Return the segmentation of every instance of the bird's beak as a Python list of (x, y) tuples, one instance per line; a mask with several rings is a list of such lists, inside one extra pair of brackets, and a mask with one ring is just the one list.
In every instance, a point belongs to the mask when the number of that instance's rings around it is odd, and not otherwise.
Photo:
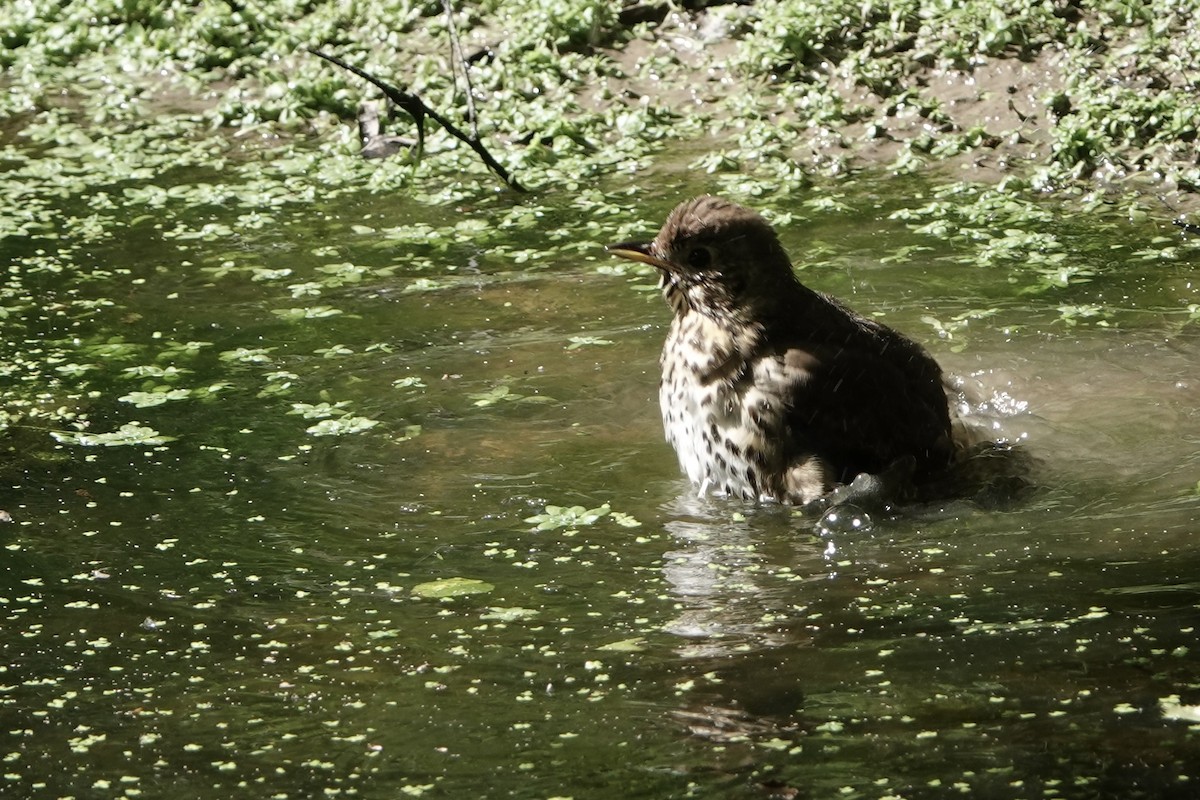
[(669, 262), (652, 255), (650, 251), (652, 246), (650, 243), (626, 242), (607, 246), (605, 250), (614, 255), (653, 266), (664, 271), (672, 271), (672, 266)]

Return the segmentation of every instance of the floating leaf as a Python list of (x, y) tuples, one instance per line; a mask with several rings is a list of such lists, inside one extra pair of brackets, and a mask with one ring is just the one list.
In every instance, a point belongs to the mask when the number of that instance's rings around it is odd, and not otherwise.
[(508, 622), (530, 619), (538, 616), (540, 612), (534, 609), (518, 607), (489, 607), (488, 611), (480, 616), (481, 619)]
[(240, 347), (235, 349), (221, 352), (219, 355), (220, 360), (243, 363), (266, 363), (270, 361), (270, 352), (275, 348), (250, 348)]
[(500, 401), (508, 401), (521, 399), (522, 396), (512, 393), (510, 387), (502, 385), (485, 392), (469, 394), (468, 398), (473, 400), (474, 406), (484, 407)]
[(445, 279), (417, 278), (402, 290), (400, 294), (406, 294), (438, 290), (455, 285), (456, 281), (452, 279)]
[(542, 395), (523, 395), (513, 391), (508, 385), (502, 384), (484, 392), (468, 394), (468, 398), (472, 400), (474, 405), (478, 407), (485, 407), (504, 402), (545, 403), (551, 403), (555, 402), (553, 398)]
[[(91, 370), (97, 369), (97, 365), (91, 364), (85, 364), (69, 363), (61, 365), (55, 367), (55, 371), (63, 375), (71, 377), (78, 377)], [(4, 317), (0, 312), (0, 318)]]
[(131, 392), (118, 398), (121, 402), (130, 403), (139, 408), (159, 406), (171, 401), (180, 400), (190, 397), (193, 392), (189, 389), (168, 389), (164, 387), (160, 387), (153, 391), (147, 392), (139, 391)]
[(320, 296), (323, 285), (315, 282), (304, 282), (306, 283), (294, 284), (288, 286), (293, 299), (309, 296)]
[(155, 365), (143, 365), (123, 369), (122, 374), (128, 377), (135, 378), (159, 378), (170, 381), (190, 372), (190, 370), (183, 368), (178, 368), (173, 366), (163, 367)]
[(1075, 326), (1082, 320), (1094, 320), (1094, 324), (1100, 327), (1105, 327), (1109, 326), (1108, 318), (1111, 317), (1111, 312), (1102, 306), (1091, 304), (1080, 304), (1078, 305), (1066, 305), (1060, 306), (1056, 309), (1060, 312), (1060, 321), (1071, 327)]
[(643, 637), (636, 637), (634, 638), (626, 639), (600, 646), (597, 650), (604, 651), (627, 652), (641, 652), (645, 649), (644, 645), (645, 641)]
[(340, 401), (333, 404), (326, 402), (316, 404), (300, 403), (292, 403), (292, 409), (288, 414), (300, 415), (307, 419), (326, 419), (339, 414), (345, 416), (345, 407), (349, 405), (349, 401)]
[(378, 421), (363, 417), (348, 415), (337, 419), (326, 419), (306, 429), (306, 433), (315, 436), (338, 436), (361, 432), (369, 429), (377, 425)]
[(412, 592), (415, 596), (427, 599), (443, 599), (492, 592), (496, 586), (480, 580), (460, 577), (453, 577), (419, 584), (413, 588)]
[(123, 424), (117, 431), (106, 433), (65, 432), (55, 431), (51, 432), (52, 437), (61, 443), (90, 446), (156, 445), (174, 441), (174, 437), (163, 436), (156, 430), (136, 422)]
[(342, 310), (327, 306), (314, 306), (308, 307), (277, 309), (273, 310), (272, 313), (281, 318), (288, 321), (299, 321), (303, 320), (324, 318), (342, 314)]
[(130, 358), (141, 350), (142, 346), (117, 340), (96, 345), (92, 345), (85, 348), (85, 352), (91, 355), (106, 359), (117, 359)]
[(356, 265), (349, 263), (342, 263), (318, 267), (317, 271), (329, 276), (321, 280), (322, 285), (330, 287), (336, 287), (351, 283), (360, 283), (366, 276), (389, 277), (394, 273), (394, 268), (374, 268)]
[(566, 346), (565, 350), (575, 350), (585, 346), (593, 346), (612, 345), (613, 341), (591, 336), (573, 336), (568, 338), (570, 344)]
[(172, 360), (179, 357), (191, 357), (196, 355), (204, 348), (212, 346), (212, 342), (196, 341), (190, 341), (182, 343), (171, 341), (158, 355), (156, 360)]
[(1171, 695), (1159, 699), (1160, 710), (1164, 719), (1182, 721), (1193, 723), (1200, 723), (1200, 705), (1185, 705), (1181, 703), (1178, 695)]
[(252, 281), (266, 281), (277, 280), (288, 277), (292, 274), (291, 268), (283, 268), (273, 269), (258, 267), (250, 267)]
[(405, 427), (401, 435), (394, 437), (393, 441), (400, 442), (404, 442), (415, 438), (421, 434), (422, 430), (422, 426), (418, 424), (410, 424)]
[(593, 524), (597, 520), (611, 512), (608, 503), (593, 509), (586, 509), (582, 506), (563, 507), (552, 505), (546, 505), (544, 513), (532, 516), (523, 521), (535, 524), (535, 530), (547, 530)]
[(346, 355), (354, 354), (354, 350), (344, 345), (336, 344), (326, 348), (320, 348), (314, 351), (315, 354), (320, 354), (324, 358), (328, 359), (335, 358)]

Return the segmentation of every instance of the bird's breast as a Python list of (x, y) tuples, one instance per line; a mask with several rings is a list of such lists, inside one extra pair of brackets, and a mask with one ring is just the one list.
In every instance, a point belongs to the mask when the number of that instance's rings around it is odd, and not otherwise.
[(775, 373), (783, 368), (778, 359), (753, 357), (741, 349), (735, 335), (702, 319), (683, 318), (675, 319), (663, 350), (660, 401), (666, 439), (676, 451), (682, 469), (693, 483), (719, 493), (747, 498), (778, 497), (785, 467), (783, 456), (785, 400), (775, 390), (781, 383)]

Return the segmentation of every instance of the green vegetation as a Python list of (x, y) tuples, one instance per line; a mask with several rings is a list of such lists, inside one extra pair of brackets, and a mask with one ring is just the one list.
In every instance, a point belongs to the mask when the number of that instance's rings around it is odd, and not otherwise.
[[(0, 287), (0, 429), (87, 430), (89, 410), (109, 395), (132, 410), (202, 404), (236, 393), (230, 370), (254, 371), (258, 397), (306, 394), (302, 401), (325, 402), (283, 365), (296, 351), (238, 341), (191, 343), (164, 330), (122, 331), (142, 311), (120, 296), (166, 275), (288, 293), (268, 310), (275, 322), (306, 330), (347, 316), (336, 299), (357, 287), (403, 274), (405, 294), (533, 276), (551, 254), (591, 255), (603, 243), (645, 226), (644, 200), (675, 190), (656, 176), (688, 170), (695, 180), (762, 206), (781, 224), (805, 214), (845, 212), (836, 184), (861, 173), (956, 173), (956, 180), (893, 216), (921, 233), (962, 244), (961, 261), (1014, 270), (1023, 291), (1057, 290), (1094, 280), (1098, 269), (1052, 226), (1037, 199), (1050, 188), (1085, 210), (1116, 202), (1134, 219), (1188, 211), (1200, 174), (1195, 155), (1200, 109), (1193, 100), (1200, 53), (1194, 3), (1059, 2), (763, 2), (688, 10), (665, 3), (623, 8), (596, 0), (493, 0), (456, 11), (485, 142), (535, 195), (516, 205), (468, 148), (435, 130), (419, 164), (402, 155), (381, 162), (360, 159), (354, 119), (361, 99), (380, 96), (366, 82), (309, 54), (317, 46), (421, 96), (451, 117), (462, 118), (464, 86), (455, 77), (443, 4), (400, 0), (345, 4), (25, 0), (0, 6), (0, 125), (0, 248), (6, 267)], [(429, 213), (404, 221), (364, 218), (341, 235), (408, 251), (395, 265), (349, 261), (334, 247), (314, 248), (301, 266), (268, 266), (243, 257), (242, 248), (307, 225), (342, 197), (402, 193)], [(375, 427), (376, 419), (347, 411), (309, 425), (309, 435), (350, 434)], [(502, 383), (469, 395), (477, 407), (544, 399)], [(465, 276), (453, 266), (481, 246), (512, 272)], [(314, 341), (310, 349), (330, 360), (364, 358), (375, 344)], [(1064, 324), (1112, 323), (1114, 310), (1062, 302)], [(1161, 238), (1142, 244), (1139, 261), (1180, 259), (1191, 244)], [(153, 238), (159, 263), (150, 270), (124, 256), (123, 241)], [(609, 337), (570, 335), (568, 350), (610, 343)], [(445, 211), (463, 203), (486, 209), (480, 217), (450, 217)], [(539, 232), (535, 246), (512, 244), (516, 231)], [(650, 292), (644, 273), (629, 271), (634, 288)], [(968, 318), (951, 317), (937, 330), (945, 336)], [(407, 120), (393, 119), (388, 133), (411, 133)]]
[[(912, 1), (896, 3), (812, 2), (800, 1), (757, 4), (734, 56), (741, 74), (751, 80), (778, 74), (761, 118), (776, 125), (780, 114), (800, 131), (817, 125), (837, 136), (891, 137), (895, 118), (915, 114), (920, 124), (906, 131), (892, 167), (907, 169), (931, 159), (1002, 148), (1009, 143), (1030, 145), (1019, 155), (1029, 162), (1024, 176), (1040, 187), (1059, 186), (1104, 168), (1119, 175), (1138, 170), (1162, 172), (1167, 187), (1193, 188), (1200, 174), (1193, 155), (1200, 114), (1192, 98), (1200, 63), (1200, 33), (1195, 29), (1193, 4), (1102, 2), (945, 3)], [(1007, 61), (1015, 70), (998, 69)], [(851, 155), (859, 142), (849, 141)], [(966, 84), (973, 92), (956, 91)]]
[[(558, 0), (553, 4), (512, 0), (469, 5), (457, 13), (483, 122), (500, 141), (512, 144), (504, 156), (534, 184), (600, 175), (641, 162), (652, 144), (693, 140), (708, 130), (720, 148), (723, 131), (739, 130), (739, 146), (705, 158), (705, 164), (744, 167), (789, 157), (817, 130), (842, 138), (852, 158), (860, 141), (887, 134), (889, 118), (915, 111), (925, 129), (906, 137), (898, 164), (995, 147), (1008, 135), (1031, 135), (1048, 146), (1033, 167), (1042, 180), (1060, 181), (1102, 169), (1162, 171), (1168, 180), (1190, 188), (1200, 177), (1191, 154), (1200, 115), (1192, 98), (1200, 51), (1192, 3), (1024, 0), (1020, 3), (874, 2), (790, 0), (678, 13), (662, 22), (622, 23), (614, 4), (589, 0)], [(451, 111), (461, 106), (461, 85), (456, 95), (442, 4), (399, 0), (359, 3), (176, 3), (29, 0), (0, 8), (6, 90), (0, 104), (4, 116), (33, 115), (20, 126), (29, 140), (112, 148), (120, 172), (153, 170), (167, 139), (163, 114), (173, 119), (174, 135), (215, 159), (230, 150), (212, 141), (211, 131), (225, 129), (278, 146), (277, 137), (326, 136), (321, 155), (328, 163), (357, 149), (346, 123), (369, 90), (362, 81), (307, 54), (306, 47), (322, 47)], [(996, 119), (965, 120), (942, 95), (949, 84), (976, 84), (981, 95), (1025, 88), (987, 82), (1000, 61), (1029, 64), (1036, 105), (1016, 109), (1024, 118), (1016, 128), (995, 127)], [(728, 64), (733, 91), (710, 86)], [(625, 87), (652, 84), (645, 96)], [(67, 121), (85, 124), (84, 133), (63, 124)], [(684, 102), (697, 89), (702, 103)], [(444, 177), (460, 162), (435, 171)]]
[[(1194, 380), (1200, 313), (1196, 236), (1168, 223), (1195, 208), (1197, 39), (1195, 2), (758, 2), (750, 4), (488, 0), (457, 11), (484, 143), (532, 192), (508, 192), (463, 144), (432, 129), (423, 158), (362, 159), (354, 116), (376, 89), (305, 51), (316, 46), (414, 93), (457, 122), (466, 119), (441, 2), (0, 1), (0, 584), (1, 796), (255, 798), (474, 796), (871, 798), (1189, 796), (1200, 760), (1200, 684), (1195, 667), (1197, 468)], [(665, 310), (650, 266), (607, 258), (604, 244), (648, 236), (681, 196), (717, 190), (762, 210), (776, 225), (804, 280), (924, 340), (977, 402), (966, 414), (1030, 446), (1035, 498), (1000, 511), (963, 505), (877, 522), (855, 513), (821, 519), (689, 493), (661, 436), (654, 395)], [(401, 115), (384, 132), (412, 135)]]

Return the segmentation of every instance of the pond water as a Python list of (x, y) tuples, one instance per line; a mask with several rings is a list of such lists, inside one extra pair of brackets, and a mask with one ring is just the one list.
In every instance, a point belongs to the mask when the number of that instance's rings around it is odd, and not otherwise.
[[(605, 256), (601, 244), (652, 233), (678, 199), (711, 188), (684, 174), (657, 172), (644, 195), (620, 186), (430, 207), (394, 194), (363, 193), (274, 212), (263, 226), (229, 203), (202, 206), (126, 193), (109, 213), (117, 234), (78, 241), (56, 272), (53, 242), (10, 236), (0, 252), (36, 289), (39, 304), (2, 318), (9, 349), (56, 375), (42, 402), (87, 414), (85, 434), (65, 424), (14, 426), (0, 469), (0, 505), (13, 519), (0, 527), (0, 794), (6, 797), (312, 798), (371, 797), (1187, 798), (1200, 793), (1200, 530), (1198, 248), (1162, 222), (1058, 204), (1025, 204), (1017, 223), (999, 205), (971, 225), (954, 215), (990, 190), (942, 193), (914, 180), (864, 180), (765, 203), (806, 281), (919, 338), (976, 399), (967, 416), (1028, 456), (1025, 491), (901, 511), (863, 527), (822, 528), (789, 509), (695, 497), (662, 439), (656, 399), (657, 357), (669, 316), (649, 277)], [(160, 190), (217, 180), (181, 169), (155, 181)]]

